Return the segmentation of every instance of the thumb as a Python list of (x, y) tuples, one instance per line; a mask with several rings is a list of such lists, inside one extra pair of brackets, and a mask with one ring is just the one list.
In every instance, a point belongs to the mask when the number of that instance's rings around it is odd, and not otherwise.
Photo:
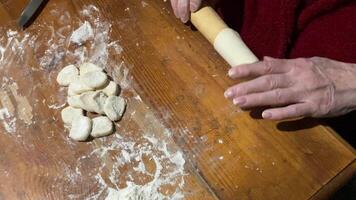
[(190, 11), (193, 12), (197, 11), (201, 5), (202, 0), (190, 0)]
[(178, 5), (177, 3), (178, 11), (178, 15), (182, 22), (185, 23), (189, 20), (190, 15), (189, 8), (189, 0), (178, 0)]

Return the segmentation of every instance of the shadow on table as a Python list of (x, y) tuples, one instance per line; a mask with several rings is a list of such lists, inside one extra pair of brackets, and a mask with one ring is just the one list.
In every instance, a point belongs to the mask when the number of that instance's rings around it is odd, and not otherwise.
[[(343, 116), (331, 118), (318, 119), (306, 118), (281, 122), (277, 123), (277, 128), (282, 131), (291, 132), (293, 131), (309, 129), (321, 124), (329, 126), (354, 148), (356, 148), (356, 111)], [(335, 193), (330, 199), (333, 200), (354, 200), (356, 196), (356, 174), (349, 182)], [(262, 119), (262, 112), (267, 108), (266, 107), (262, 108), (255, 108), (250, 111), (250, 116), (255, 119)]]
[[(282, 131), (290, 132), (295, 131), (308, 129), (312, 128), (321, 124), (324, 125), (329, 126), (336, 132), (353, 147), (356, 148), (356, 111), (343, 116), (330, 118), (317, 119), (309, 118), (305, 118), (293, 120), (283, 121), (277, 123), (277, 128)], [(255, 119), (262, 119), (262, 112), (269, 107), (262, 107), (258, 108), (254, 108), (250, 110), (250, 116)]]

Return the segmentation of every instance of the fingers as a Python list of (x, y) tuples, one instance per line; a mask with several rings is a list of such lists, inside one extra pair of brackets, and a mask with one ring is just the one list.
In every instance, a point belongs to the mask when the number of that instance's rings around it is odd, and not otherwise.
[(171, 0), (170, 3), (171, 1), (171, 5), (174, 13), (177, 18), (179, 18), (178, 11), (177, 13), (178, 9), (178, 0)]
[(190, 12), (194, 12), (197, 11), (201, 4), (202, 0), (171, 0), (171, 3), (175, 16), (180, 19), (183, 23), (185, 23), (189, 20), (190, 16)]
[(239, 96), (255, 93), (263, 92), (280, 88), (285, 88), (290, 86), (291, 85), (290, 80), (287, 80), (287, 77), (283, 75), (277, 74), (273, 74), (275, 75), (268, 75), (259, 77), (253, 80), (252, 80), (238, 84), (226, 90), (225, 94), (224, 94), (226, 98), (235, 98)]
[(184, 24), (185, 23), (189, 20), (190, 10), (189, 0), (178, 0), (177, 7), (178, 10), (177, 11), (178, 16), (181, 20)]
[(310, 110), (311, 110), (310, 106), (306, 103), (298, 103), (300, 104), (295, 104), (280, 108), (275, 108), (266, 110), (262, 113), (262, 117), (266, 119), (277, 120), (287, 119), (300, 117), (307, 116), (310, 114)]
[(277, 89), (269, 91), (266, 92), (249, 94), (244, 96), (238, 97), (233, 99), (233, 103), (236, 105), (240, 106), (242, 108), (248, 108), (264, 106), (273, 106), (284, 105), (298, 102), (299, 98), (298, 93), (293, 91), (290, 89)]
[(197, 11), (201, 4), (202, 0), (190, 0), (190, 11), (193, 12)]
[(265, 57), (263, 61), (251, 64), (246, 64), (231, 68), (228, 73), (230, 77), (235, 79), (240, 78), (253, 77), (260, 76), (268, 74), (274, 74), (285, 73), (289, 71), (291, 67), (292, 66), (288, 65), (287, 60), (278, 59), (274, 59), (269, 57)]

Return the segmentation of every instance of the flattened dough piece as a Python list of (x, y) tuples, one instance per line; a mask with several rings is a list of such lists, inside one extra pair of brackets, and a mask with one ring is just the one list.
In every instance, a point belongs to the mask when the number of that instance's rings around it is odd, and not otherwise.
[(76, 80), (69, 85), (68, 91), (68, 95), (71, 96), (80, 94), (86, 92), (95, 90), (93, 88), (89, 87), (85, 84), (83, 83), (78, 79)]
[(100, 67), (92, 63), (82, 63), (79, 67), (80, 74), (83, 74), (94, 71), (102, 71), (104, 70)]
[(76, 108), (69, 106), (65, 108), (61, 111), (61, 116), (63, 121), (65, 125), (70, 126), (71, 126), (73, 120), (79, 116), (83, 116), (83, 110), (79, 108)]
[(69, 65), (65, 67), (58, 73), (56, 81), (60, 84), (59, 85), (63, 86), (67, 86), (74, 81), (78, 79), (79, 75), (79, 70), (73, 65)]
[(68, 96), (67, 99), (67, 103), (72, 107), (77, 108), (81, 108), (82, 110), (82, 104), (81, 100), (80, 95), (75, 95), (73, 96)]
[(126, 103), (124, 99), (120, 97), (116, 96), (109, 96), (106, 100), (104, 107), (104, 111), (107, 116), (113, 121), (117, 121), (120, 120), (124, 112), (126, 107)]
[(91, 88), (95, 88), (95, 89), (104, 87), (108, 82), (108, 78), (106, 74), (104, 72), (98, 71), (92, 71), (80, 75), (80, 81), (86, 85), (87, 86)]
[(97, 137), (101, 137), (109, 135), (113, 133), (114, 129), (113, 123), (108, 117), (104, 116), (98, 116), (100, 117), (93, 118), (92, 121), (92, 127), (91, 136), (97, 138)]
[(81, 108), (85, 110), (90, 112), (94, 112), (100, 114), (104, 114), (104, 105), (106, 101), (107, 97), (106, 94), (101, 91), (89, 91), (91, 92), (87, 92), (80, 94), (82, 95), (77, 95), (68, 97), (68, 104), (73, 107), (77, 108)]
[(90, 134), (92, 127), (92, 121), (90, 118), (83, 116), (78, 116), (78, 117), (74, 119), (72, 123), (72, 128), (71, 126), (69, 137), (76, 141), (85, 141), (88, 137)]
[(108, 85), (103, 89), (101, 90), (108, 96), (114, 96), (118, 95), (119, 91), (119, 87), (115, 82), (111, 81), (110, 81)]

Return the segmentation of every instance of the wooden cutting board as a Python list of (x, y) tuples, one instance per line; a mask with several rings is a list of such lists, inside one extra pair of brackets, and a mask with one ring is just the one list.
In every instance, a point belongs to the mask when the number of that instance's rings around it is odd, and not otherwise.
[[(143, 187), (151, 182), (161, 163), (163, 169), (162, 174), (167, 174), (174, 178), (173, 184), (159, 185), (160, 192), (172, 195), (177, 190), (187, 199), (317, 199), (327, 197), (355, 173), (355, 151), (332, 130), (312, 119), (278, 122), (260, 119), (259, 111), (243, 112), (223, 97), (224, 89), (235, 83), (226, 76), (228, 66), (217, 54), (206, 40), (196, 31), (178, 21), (171, 11), (169, 1), (157, 0), (89, 0), (53, 0), (49, 1), (33, 25), (23, 32), (16, 28), (16, 20), (27, 1), (22, 0), (4, 1), (0, 2), (0, 48), (0, 68), (1, 89), (0, 94), (0, 143), (2, 150), (0, 157), (0, 199), (104, 199), (109, 196), (110, 188), (121, 189), (126, 187), (125, 181), (130, 180)], [(85, 21), (91, 23), (112, 24), (109, 41), (106, 69), (113, 79), (123, 87), (122, 94), (129, 102), (124, 118), (116, 125), (117, 133), (111, 136), (82, 143), (72, 142), (60, 119), (60, 111), (66, 100), (66, 90), (58, 86), (55, 81), (58, 71), (67, 64), (78, 63), (80, 56), (74, 51), (80, 47), (68, 43), (70, 34)], [(132, 156), (146, 148), (151, 150), (145, 155), (141, 155), (137, 161), (132, 157), (123, 165), (118, 161), (124, 157), (124, 149)], [(179, 171), (179, 163), (172, 165), (174, 156), (179, 156), (180, 151), (184, 156), (184, 172)], [(144, 163), (147, 173), (140, 173), (132, 170), (140, 162)], [(96, 34), (108, 27), (96, 26)], [(177, 174), (173, 176), (170, 170), (176, 170)], [(90, 15), (82, 10), (91, 10)], [(87, 52), (93, 56), (96, 52)]]

